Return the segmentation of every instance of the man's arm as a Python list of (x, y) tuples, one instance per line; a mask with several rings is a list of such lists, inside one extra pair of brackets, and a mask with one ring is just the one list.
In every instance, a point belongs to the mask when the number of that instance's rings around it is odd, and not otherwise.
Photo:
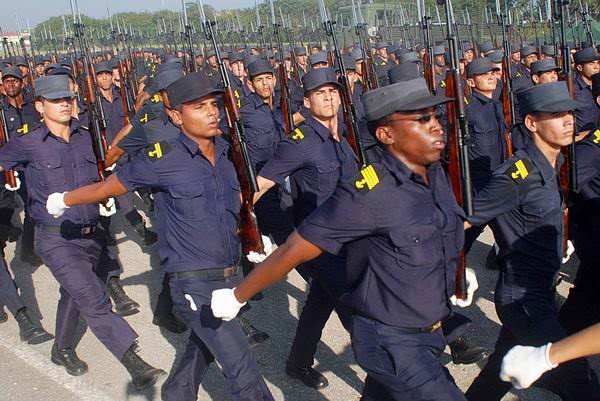
[(270, 180), (259, 175), (258, 177), (257, 175), (257, 185), (258, 183), (259, 192), (255, 193), (254, 196), (254, 204), (256, 204), (261, 197), (270, 189), (274, 186), (275, 186), (276, 183)]
[(69, 207), (77, 205), (98, 203), (108, 198), (122, 195), (128, 192), (127, 188), (120, 181), (115, 174), (113, 174), (103, 181), (85, 186), (66, 193), (64, 197), (64, 204)]

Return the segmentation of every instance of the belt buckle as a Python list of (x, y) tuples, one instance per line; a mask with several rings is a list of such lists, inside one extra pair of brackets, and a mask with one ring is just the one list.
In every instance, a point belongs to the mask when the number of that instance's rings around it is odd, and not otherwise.
[(436, 331), (440, 328), (441, 328), (442, 322), (440, 321), (438, 321), (431, 326), (430, 325), (429, 332), (432, 333)]
[(91, 227), (89, 226), (85, 226), (87, 227), (83, 227), (81, 231), (82, 235), (89, 235), (91, 232)]

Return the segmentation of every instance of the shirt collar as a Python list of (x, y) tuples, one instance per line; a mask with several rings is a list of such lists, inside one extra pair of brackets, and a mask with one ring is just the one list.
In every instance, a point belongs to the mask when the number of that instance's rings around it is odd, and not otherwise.
[(485, 96), (478, 91), (477, 90), (473, 90), (472, 93), (473, 97), (477, 99), (483, 104), (491, 103), (494, 99), (493, 98), (489, 98)]
[(587, 84), (586, 83), (583, 79), (580, 73), (577, 73), (575, 78), (575, 82), (580, 89), (587, 89), (591, 90), (591, 86)]
[[(79, 128), (81, 127), (81, 123), (78, 119), (72, 118), (70, 124), (70, 136), (75, 136), (73, 135), (79, 133)], [(50, 136), (61, 140), (63, 139), (59, 137), (50, 132), (50, 131), (47, 126), (47, 125), (42, 122), (41, 124), (42, 134), (42, 141), (44, 141)]]
[(550, 182), (556, 177), (556, 173), (560, 168), (561, 164), (562, 166), (563, 157), (561, 153), (557, 162), (557, 168), (555, 170), (550, 163), (544, 155), (535, 144), (533, 139), (526, 144), (525, 149), (527, 154), (535, 165), (540, 171), (543, 178), (545, 182)]
[[(199, 148), (197, 143), (190, 138), (181, 131), (180, 130), (179, 140), (183, 145), (188, 152), (193, 156), (197, 154), (202, 155)], [(227, 151), (228, 146), (227, 142), (220, 136), (214, 137), (216, 159)]]
[[(324, 142), (325, 141), (329, 139), (333, 139), (331, 133), (328, 128), (327, 128), (313, 117), (314, 116), (310, 115), (306, 122), (321, 138)], [(340, 137), (341, 139), (341, 134)]]
[[(400, 183), (407, 181), (412, 181), (424, 184), (423, 178), (416, 174), (411, 170), (401, 161), (389, 152), (379, 146), (376, 146), (376, 151), (379, 155), (380, 160), (386, 168), (395, 178)], [(436, 162), (428, 167), (427, 172), (430, 183), (434, 181), (435, 175), (441, 166), (439, 162)]]

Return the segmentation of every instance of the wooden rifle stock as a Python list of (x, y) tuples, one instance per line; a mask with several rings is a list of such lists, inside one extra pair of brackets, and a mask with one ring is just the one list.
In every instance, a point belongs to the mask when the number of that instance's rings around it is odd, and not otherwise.
[(501, 98), (503, 110), (503, 114), (506, 126), (506, 130), (504, 134), (506, 145), (506, 154), (508, 158), (513, 155), (513, 151), (512, 140), (510, 131), (513, 123), (513, 116), (511, 111), (513, 106), (510, 99), (510, 91), (511, 89), (508, 75), (509, 73), (508, 62), (508, 58), (504, 56), (502, 66), (503, 69), (502, 74), (502, 98)]
[[(6, 125), (6, 121), (5, 117), (4, 110), (0, 103), (0, 147), (4, 146), (9, 141), (8, 130)], [(4, 171), (5, 183), (14, 188), (17, 184), (15, 173), (13, 170)]]

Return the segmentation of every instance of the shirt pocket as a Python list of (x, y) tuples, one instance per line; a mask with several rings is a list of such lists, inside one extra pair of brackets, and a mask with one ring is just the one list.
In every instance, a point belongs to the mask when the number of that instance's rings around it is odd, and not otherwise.
[(35, 181), (39, 183), (40, 185), (53, 191), (62, 192), (65, 188), (66, 182), (64, 168), (62, 160), (59, 158), (45, 158), (35, 161), (32, 165), (36, 177)]
[(82, 180), (84, 183), (95, 182), (99, 181), (100, 178), (98, 172), (98, 163), (96, 158), (94, 154), (90, 153), (83, 156), (78, 162), (78, 166), (84, 174), (82, 176)]
[(389, 235), (394, 248), (396, 259), (401, 267), (415, 268), (436, 266), (441, 260), (443, 252), (442, 245), (440, 239), (441, 231), (433, 226), (415, 226), (404, 228), (399, 228), (391, 230)]
[(209, 203), (208, 196), (204, 191), (204, 187), (190, 183), (187, 185), (183, 184), (175, 186), (170, 189), (171, 201), (175, 212), (183, 219), (201, 220), (208, 216), (211, 213), (215, 213), (215, 211), (209, 208)]
[(340, 169), (339, 163), (334, 161), (325, 161), (317, 163), (316, 167), (318, 175), (318, 187), (320, 191), (333, 191), (337, 185), (340, 175), (339, 171)]

